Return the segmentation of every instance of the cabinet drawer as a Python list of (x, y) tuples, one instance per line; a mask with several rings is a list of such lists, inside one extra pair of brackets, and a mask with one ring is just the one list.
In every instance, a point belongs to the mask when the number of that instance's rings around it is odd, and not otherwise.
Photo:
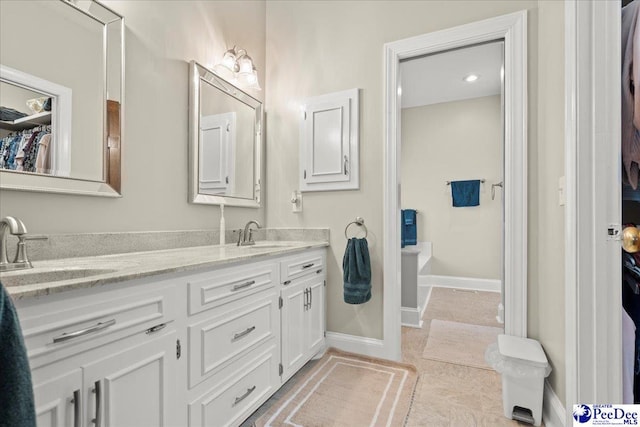
[(240, 265), (197, 275), (189, 279), (188, 286), (189, 314), (191, 315), (208, 310), (270, 288), (274, 287), (277, 280), (277, 263), (262, 263), (260, 264)]
[(189, 343), (189, 384), (191, 388), (228, 366), (238, 356), (279, 335), (279, 320), (278, 295), (272, 292), (261, 298), (236, 307), (232, 310), (219, 314), (188, 327)]
[(132, 334), (142, 332), (147, 328), (175, 320), (177, 301), (175, 284), (165, 286), (149, 286), (139, 292), (130, 292), (130, 289), (108, 291), (99, 295), (84, 295), (78, 298), (71, 296), (62, 304), (43, 305), (39, 314), (35, 307), (30, 307), (22, 318), (23, 335), (30, 359), (33, 365), (36, 359), (51, 354), (52, 361), (95, 347)]
[(222, 427), (237, 425), (259, 407), (275, 390), (279, 385), (277, 347), (272, 345), (267, 351), (262, 353), (240, 369), (232, 373), (229, 377), (229, 381), (218, 387), (213, 388), (210, 393), (204, 395), (189, 405), (189, 427), (217, 426)]
[(285, 285), (294, 279), (311, 274), (316, 274), (324, 270), (324, 251), (314, 251), (293, 257), (287, 258), (280, 262), (281, 272), (281, 280)]

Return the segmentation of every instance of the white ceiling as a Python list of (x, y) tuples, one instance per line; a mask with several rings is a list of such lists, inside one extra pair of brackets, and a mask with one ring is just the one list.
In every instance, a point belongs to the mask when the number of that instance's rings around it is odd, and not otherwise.
[[(480, 45), (436, 54), (409, 60), (400, 64), (402, 88), (402, 108), (408, 108), (453, 101), (501, 94), (501, 68), (503, 64), (503, 42), (496, 42), (488, 44)], [(471, 84), (466, 82), (462, 79), (470, 74), (477, 74), (480, 78)]]

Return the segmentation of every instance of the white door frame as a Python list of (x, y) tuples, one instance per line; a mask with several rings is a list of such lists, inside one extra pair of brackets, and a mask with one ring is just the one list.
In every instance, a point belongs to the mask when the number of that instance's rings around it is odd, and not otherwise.
[(383, 338), (383, 357), (395, 360), (401, 359), (400, 264), (400, 152), (401, 148), (400, 127), (400, 81), (399, 68), (400, 60), (489, 41), (504, 40), (505, 56), (504, 160), (504, 203), (505, 225), (504, 233), (505, 291), (505, 333), (525, 337), (527, 333), (527, 83), (527, 10), (518, 12), (423, 35), (385, 44), (385, 141), (384, 164), (384, 275), (383, 308), (384, 323)]
[(572, 405), (578, 403), (622, 403), (621, 280), (620, 243), (607, 237), (609, 224), (621, 223), (620, 107), (621, 103), (620, 44), (620, 1), (599, 1), (565, 0), (565, 167), (567, 200), (565, 214), (565, 221), (566, 393), (567, 425), (571, 425)]

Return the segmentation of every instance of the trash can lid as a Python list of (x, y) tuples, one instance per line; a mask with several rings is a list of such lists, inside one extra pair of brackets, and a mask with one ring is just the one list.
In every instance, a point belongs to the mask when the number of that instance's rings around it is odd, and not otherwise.
[(540, 343), (536, 340), (502, 334), (498, 336), (498, 348), (501, 356), (518, 360), (530, 365), (541, 367), (548, 367), (548, 361)]

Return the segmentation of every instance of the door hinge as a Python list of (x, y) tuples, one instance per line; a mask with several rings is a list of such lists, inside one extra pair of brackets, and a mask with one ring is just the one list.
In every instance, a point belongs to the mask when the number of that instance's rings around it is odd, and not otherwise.
[(180, 340), (177, 340), (176, 343), (176, 358), (179, 359), (180, 359), (181, 355), (181, 345)]
[(280, 295), (279, 300), (279, 309), (282, 309), (283, 305), (283, 299)]
[(279, 367), (279, 376), (282, 376), (283, 374), (283, 366), (280, 362)]
[(607, 230), (607, 240), (620, 240), (621, 238), (621, 225), (619, 224), (609, 224)]

